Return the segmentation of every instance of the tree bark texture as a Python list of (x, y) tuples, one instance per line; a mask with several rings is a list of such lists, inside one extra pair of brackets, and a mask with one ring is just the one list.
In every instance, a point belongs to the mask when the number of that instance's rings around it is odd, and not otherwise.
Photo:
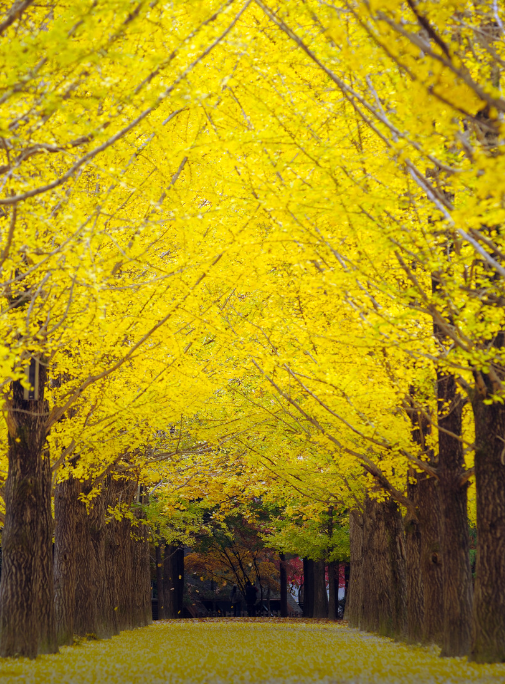
[[(463, 402), (458, 390), (454, 375), (438, 369), (437, 374), (437, 421), (439, 426), (437, 475), (440, 506), (443, 590), (443, 614), (442, 637), (438, 642), (442, 647), (441, 656), (462, 656), (468, 653), (471, 643), (471, 629), (473, 589), (469, 553), (469, 536), (467, 512), (467, 484), (461, 484), (461, 478), (465, 471), (463, 444), (456, 438), (462, 436), (462, 418)], [(433, 330), (436, 338), (441, 346), (447, 346), (451, 343), (438, 323), (434, 321)], [(438, 274), (434, 273), (432, 277), (433, 292), (440, 290), (442, 286)]]
[(319, 560), (314, 562), (314, 597), (313, 618), (328, 618), (328, 600), (326, 588), (326, 579), (325, 575), (326, 567), (324, 560)]
[(107, 483), (103, 483), (102, 490), (93, 500), (88, 519), (94, 559), (95, 574), (94, 579), (94, 591), (96, 622), (96, 637), (101, 638), (111, 638), (117, 631), (114, 607), (111, 600), (111, 593), (108, 586), (109, 576), (106, 557), (107, 551), (107, 538), (106, 511), (109, 501), (109, 493), (107, 489)]
[[(133, 573), (134, 551), (131, 524), (129, 518), (123, 517), (117, 524), (117, 538), (118, 546), (116, 578), (117, 582), (118, 612), (117, 610), (118, 627), (120, 631), (132, 629), (136, 626), (134, 620), (134, 606), (133, 587), (134, 577)], [(137, 483), (132, 480), (122, 482), (121, 502), (129, 507), (133, 501), (137, 488)]]
[(56, 628), (58, 644), (63, 645), (72, 645), (74, 640), (74, 614), (76, 583), (76, 507), (82, 484), (71, 476), (66, 480), (56, 485), (54, 497), (55, 517), (54, 572)]
[(9, 403), (7, 413), (9, 470), (5, 488), (6, 517), (2, 538), (3, 565), (0, 586), (0, 657), (19, 656), (36, 657), (37, 653), (53, 653), (58, 651), (57, 645), (54, 606), (54, 589), (52, 559), (52, 543), (53, 523), (51, 509), (51, 476), (49, 455), (45, 448), (46, 432), (47, 404), (44, 400), (44, 390), (47, 373), (46, 365), (40, 363), (38, 367), (38, 399), (24, 399), (25, 392), (20, 382), (12, 383), (12, 398)]
[(280, 555), (280, 609), (281, 617), (288, 617), (287, 590), (287, 572), (286, 565), (285, 556), (282, 552)]
[(52, 499), (51, 492), (52, 486), (51, 467), (49, 451), (45, 449), (42, 459), (42, 504), (39, 514), (39, 527), (40, 531), (38, 567), (40, 590), (38, 601), (39, 627), (38, 648), (38, 654), (58, 653), (58, 647), (57, 639), (54, 597), (53, 535), (54, 523), (52, 512)]
[(117, 569), (116, 575), (117, 579), (118, 607), (117, 615), (118, 617), (118, 627), (120, 631), (132, 629), (134, 627), (133, 620), (132, 572), (133, 568), (131, 532), (131, 528), (129, 520), (123, 518), (118, 525), (118, 546)]
[(108, 476), (102, 486), (102, 491), (87, 506), (79, 498), (79, 494), (89, 492), (93, 484), (76, 481), (72, 477), (57, 486), (55, 494), (56, 527), (54, 560), (55, 576), (55, 604), (59, 643), (72, 643), (74, 634), (99, 638), (107, 638), (126, 629), (150, 624), (152, 617), (151, 608), (150, 561), (147, 526), (140, 521), (145, 517), (139, 509), (134, 513), (140, 524), (133, 526), (128, 518), (107, 520), (107, 510), (120, 502), (130, 506), (137, 487), (135, 482)]
[(304, 592), (303, 611), (303, 617), (312, 618), (314, 611), (314, 560), (303, 558), (303, 565), (304, 577), (303, 588)]
[(345, 618), (352, 627), (359, 627), (360, 622), (362, 582), (363, 548), (363, 539), (364, 517), (358, 510), (351, 510), (349, 521), (350, 527), (349, 531), (350, 535), (350, 577), (348, 587), (345, 598)]
[(56, 525), (54, 563), (55, 571), (55, 603), (57, 619), (58, 638), (60, 643), (72, 643), (74, 633), (81, 636), (92, 635), (97, 638), (108, 638), (118, 633), (117, 612), (118, 601), (116, 583), (118, 541), (117, 543), (118, 522), (114, 520), (107, 525), (105, 520), (107, 507), (117, 504), (119, 491), (125, 486), (108, 477), (103, 485), (101, 493), (91, 501), (88, 512), (84, 503), (79, 500), (79, 494), (89, 492), (92, 484), (76, 481), (72, 477), (57, 486), (55, 496)]
[(110, 608), (111, 632), (113, 636), (119, 634), (119, 626), (118, 615), (119, 607), (118, 588), (117, 565), (117, 559), (119, 551), (118, 534), (117, 536), (118, 521), (114, 520), (106, 524), (105, 537), (105, 568), (107, 591), (107, 602)]
[(443, 641), (443, 585), (441, 537), (441, 517), (438, 486), (434, 478), (427, 477), (424, 473), (419, 473), (416, 491), (416, 505), (421, 526), (421, 572), (424, 596), (424, 614), (423, 637), (424, 642), (442, 645)]
[[(461, 441), (441, 430), (438, 435), (439, 455), (437, 468), (441, 521), (443, 604), (442, 656), (462, 656), (468, 654), (471, 646), (471, 635), (473, 588), (469, 549), (470, 544), (469, 537), (467, 507), (467, 494), (468, 484), (461, 485), (461, 478), (465, 470), (463, 445)], [(463, 401), (457, 390), (456, 382), (453, 374), (443, 374), (439, 372), (437, 376), (438, 398), (438, 426), (457, 436), (462, 435), (462, 417)]]
[[(74, 612), (74, 633), (79, 636), (98, 636), (96, 581), (97, 566), (91, 533), (90, 517), (84, 501), (77, 499), (75, 506), (76, 516), (75, 537), (76, 559), (76, 582)], [(92, 485), (88, 482), (82, 485), (82, 493), (88, 494)]]
[(477, 662), (505, 662), (505, 442), (505, 405), (497, 403), (484, 404), (483, 397), (476, 392), (472, 399), (475, 422), (475, 470), (477, 493), (477, 560), (475, 590), (473, 612), (473, 627), (472, 644), (470, 658)]
[(389, 499), (380, 502), (367, 497), (366, 504), (363, 535), (363, 555), (360, 628), (387, 636), (403, 636), (406, 630), (406, 594), (405, 543), (403, 533), (402, 520), (396, 503)]
[(145, 519), (145, 514), (138, 509), (135, 512), (135, 516), (138, 521), (138, 525), (132, 528), (133, 553), (133, 595), (134, 611), (133, 622), (135, 627), (142, 627), (151, 624), (152, 620), (150, 564), (150, 557), (147, 525), (143, 522)]
[(124, 481), (115, 479), (110, 474), (105, 481), (106, 518), (105, 533), (105, 564), (106, 602), (110, 625), (110, 631), (111, 635), (119, 634), (118, 612), (119, 608), (118, 589), (118, 563), (117, 563), (119, 548), (118, 531), (119, 523), (108, 511), (109, 507), (113, 510), (117, 505), (121, 494), (124, 488)]
[[(404, 522), (406, 557), (407, 599), (407, 640), (414, 643), (422, 642), (423, 637), (424, 615), (424, 590), (421, 572), (421, 526), (417, 517), (412, 512), (407, 511)], [(409, 481), (407, 485), (407, 495), (415, 505), (417, 485), (417, 474), (412, 471), (409, 475)]]

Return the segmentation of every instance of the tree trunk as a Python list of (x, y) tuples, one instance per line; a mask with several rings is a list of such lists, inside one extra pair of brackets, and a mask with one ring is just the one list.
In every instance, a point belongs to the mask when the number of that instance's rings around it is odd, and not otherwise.
[[(134, 554), (131, 523), (129, 519), (123, 517), (117, 524), (117, 534), (118, 550), (116, 579), (117, 577), (118, 627), (120, 631), (131, 629), (135, 626), (134, 622), (133, 571), (133, 560)], [(121, 502), (129, 508), (137, 490), (137, 483), (132, 480), (122, 481)]]
[[(107, 608), (110, 621), (110, 629), (111, 635), (115, 635), (119, 634), (118, 612), (119, 608), (118, 583), (119, 523), (114, 517), (105, 524), (105, 567), (106, 597)], [(112, 509), (117, 506), (119, 499), (119, 495), (124, 486), (122, 482), (113, 478), (112, 476), (108, 476), (105, 483), (106, 501), (106, 512), (109, 505)]]
[(151, 595), (150, 566), (150, 558), (147, 525), (142, 522), (145, 518), (145, 514), (137, 509), (134, 516), (139, 520), (139, 525), (133, 528), (133, 587), (134, 617), (133, 622), (135, 627), (142, 627), (151, 624), (152, 620)]
[[(78, 499), (75, 504), (76, 510), (75, 544), (76, 552), (76, 581), (74, 611), (74, 633), (80, 636), (97, 636), (98, 631), (96, 589), (96, 575), (97, 571), (95, 553), (92, 540), (90, 525), (90, 520), (85, 503)], [(85, 494), (89, 493), (91, 486), (89, 482), (81, 488)]]
[(304, 583), (303, 586), (304, 590), (303, 617), (312, 619), (314, 610), (314, 560), (303, 558)]
[(350, 569), (351, 569), (349, 582), (345, 597), (345, 619), (347, 619), (352, 627), (359, 627), (360, 621), (362, 598), (362, 575), (363, 553), (363, 534), (364, 522), (363, 515), (356, 510), (351, 510), (349, 522), (350, 526)]
[(119, 550), (117, 562), (117, 570), (118, 614), (118, 626), (120, 631), (132, 629), (134, 627), (133, 618), (132, 591), (132, 584), (133, 580), (132, 573), (133, 568), (132, 555), (131, 526), (128, 519), (124, 518), (118, 523), (118, 546)]
[(101, 638), (111, 638), (117, 631), (114, 614), (114, 610), (108, 585), (108, 573), (106, 557), (107, 550), (107, 535), (105, 517), (108, 500), (107, 484), (105, 482), (99, 495), (94, 498), (88, 520), (94, 558), (94, 589), (96, 620), (96, 637)]
[(344, 562), (344, 573), (343, 571), (344, 577), (344, 611), (345, 609), (346, 601), (346, 597), (349, 596), (349, 591), (351, 572), (351, 567), (350, 562)]
[(158, 607), (158, 619), (160, 620), (165, 618), (163, 589), (163, 573), (162, 552), (162, 548), (159, 540), (155, 547), (156, 576), (157, 595)]
[(106, 524), (105, 535), (105, 568), (107, 592), (107, 602), (109, 606), (111, 619), (111, 631), (112, 635), (116, 635), (120, 632), (118, 617), (119, 606), (118, 587), (118, 564), (117, 559), (119, 551), (118, 534), (118, 521), (114, 520)]
[[(404, 522), (406, 555), (407, 599), (407, 640), (414, 643), (421, 642), (423, 637), (424, 613), (424, 592), (421, 571), (421, 526), (416, 516), (407, 510)], [(412, 471), (409, 475), (409, 481), (407, 485), (407, 496), (416, 504), (417, 474)]]
[(40, 539), (38, 544), (39, 550), (39, 556), (37, 560), (40, 586), (40, 591), (38, 604), (39, 622), (38, 654), (58, 653), (58, 644), (56, 632), (56, 625), (54, 595), (53, 535), (54, 523), (52, 512), (52, 498), (51, 494), (52, 486), (51, 468), (49, 451), (45, 450), (42, 460), (42, 503), (39, 515), (39, 529)]
[(406, 633), (407, 625), (407, 595), (405, 539), (403, 526), (403, 522), (400, 511), (397, 505), (393, 500), (389, 500), (385, 509), (386, 519), (386, 526), (389, 548), (393, 594), (394, 598), (393, 615), (393, 632), (395, 636), (404, 638)]
[(175, 593), (177, 598), (176, 608), (178, 617), (183, 619), (184, 606), (183, 602), (184, 592), (184, 548), (180, 545), (177, 549), (175, 556), (176, 562), (175, 571), (175, 583), (176, 589)]
[(503, 440), (505, 436), (505, 406), (499, 403), (485, 404), (482, 397), (476, 392), (472, 399), (475, 422), (475, 470), (477, 493), (477, 563), (473, 615), (474, 621), (470, 659), (477, 662), (505, 662), (505, 656), (505, 445)]
[(47, 417), (47, 404), (44, 400), (44, 390), (47, 373), (46, 366), (32, 358), (34, 391), (29, 394), (37, 399), (24, 398), (26, 392), (19, 381), (12, 383), (13, 398), (9, 403), (7, 416), (9, 469), (5, 489), (6, 515), (2, 538), (3, 565), (0, 586), (0, 657), (23, 656), (34, 658), (39, 653), (57, 652), (57, 645), (54, 606), (54, 591), (52, 557), (52, 540), (53, 524), (51, 510), (51, 476), (49, 454), (44, 448), (46, 438), (45, 425)]
[(165, 545), (164, 560), (163, 587), (164, 596), (165, 614), (168, 619), (175, 619), (178, 615), (178, 604), (176, 592), (176, 578), (177, 568), (175, 556), (178, 548), (174, 545), (168, 544)]
[(54, 574), (56, 627), (58, 644), (63, 645), (72, 645), (74, 640), (74, 614), (76, 583), (76, 507), (78, 499), (78, 495), (81, 490), (81, 483), (71, 476), (56, 486), (54, 498), (55, 516)]
[(367, 498), (364, 524), (363, 539), (362, 593), (361, 604), (360, 628), (375, 632), (385, 636), (402, 636), (406, 629), (406, 595), (405, 544), (403, 536), (402, 521), (396, 503), (389, 499), (382, 502)]
[[(467, 484), (461, 485), (461, 477), (465, 470), (463, 444), (457, 439), (446, 433), (439, 431), (438, 487), (441, 513), (441, 521), (443, 604), (442, 656), (463, 656), (469, 652), (471, 644), (471, 630), (473, 589), (469, 550), (469, 536), (467, 510)], [(438, 386), (438, 425), (458, 436), (462, 435), (462, 413), (463, 403), (452, 374), (443, 374), (439, 372), (437, 376)]]
[(328, 565), (329, 599), (328, 614), (329, 619), (334, 620), (338, 618), (338, 585), (339, 583), (338, 579), (339, 575), (339, 561), (328, 562)]
[(280, 555), (280, 609), (281, 617), (288, 617), (287, 590), (287, 574), (285, 556), (282, 552)]
[(434, 478), (429, 478), (423, 473), (419, 473), (416, 491), (416, 499), (419, 521), (421, 525), (421, 573), (423, 585), (424, 601), (424, 614), (423, 637), (424, 642), (442, 645), (443, 641), (443, 586), (441, 538), (441, 517), (438, 486)]
[(319, 561), (314, 562), (314, 601), (313, 618), (328, 618), (328, 600), (326, 586), (326, 579), (325, 575), (326, 567), (324, 559)]
[[(443, 632), (443, 576), (442, 563), (440, 494), (435, 479), (424, 472), (415, 474), (411, 471), (408, 476), (415, 477), (416, 485), (408, 485), (408, 496), (414, 500), (420, 534), (420, 570), (423, 600), (423, 609), (415, 605), (415, 599), (419, 600), (421, 596), (413, 597), (415, 610), (418, 616), (423, 616), (421, 640), (425, 642), (434, 642), (442, 646)], [(412, 438), (428, 456), (428, 460), (432, 469), (437, 467), (433, 451), (428, 445), (427, 439), (431, 432), (431, 423), (428, 412), (415, 408), (412, 400), (410, 414), (412, 425)], [(412, 591), (416, 592), (415, 567), (410, 567), (416, 563), (416, 537), (409, 540), (411, 554), (409, 559), (409, 570), (412, 574)], [(413, 514), (407, 513), (409, 532), (414, 532), (415, 521)], [(435, 335), (440, 336), (436, 324), (434, 328)], [(434, 288), (437, 281), (433, 279)], [(411, 621), (416, 622), (413, 615)]]
[(170, 545), (166, 545), (164, 559), (164, 575), (163, 579), (165, 610), (166, 617), (170, 619), (182, 618), (184, 609), (183, 599), (184, 587), (184, 549), (182, 546)]
[(370, 631), (378, 631), (381, 622), (380, 617), (381, 607), (388, 613), (391, 607), (388, 593), (390, 586), (387, 558), (387, 545), (384, 538), (385, 533), (381, 534), (380, 503), (367, 497), (365, 505), (365, 511), (363, 525), (363, 540), (362, 551), (363, 557), (359, 615), (358, 628)]

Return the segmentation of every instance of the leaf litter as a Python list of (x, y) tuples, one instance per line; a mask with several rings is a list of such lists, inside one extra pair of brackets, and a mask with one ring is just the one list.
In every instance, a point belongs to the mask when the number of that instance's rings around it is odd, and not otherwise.
[(74, 646), (62, 648), (60, 654), (41, 656), (33, 661), (25, 659), (0, 659), (0, 684), (311, 684), (490, 684), (505, 683), (505, 665), (479, 665), (467, 662), (466, 658), (440, 658), (436, 647), (411, 646), (386, 638), (352, 629), (345, 624), (322, 620), (220, 618), (176, 621), (158, 621), (148, 627), (124, 632), (112, 639), (99, 641), (80, 641)]

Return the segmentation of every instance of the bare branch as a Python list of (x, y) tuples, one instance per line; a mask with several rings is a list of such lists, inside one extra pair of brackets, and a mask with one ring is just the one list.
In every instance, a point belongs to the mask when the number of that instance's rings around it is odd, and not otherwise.
[(28, 7), (33, 4), (34, 0), (16, 0), (12, 6), (5, 19), (0, 24), (0, 35), (4, 33), (22, 14)]

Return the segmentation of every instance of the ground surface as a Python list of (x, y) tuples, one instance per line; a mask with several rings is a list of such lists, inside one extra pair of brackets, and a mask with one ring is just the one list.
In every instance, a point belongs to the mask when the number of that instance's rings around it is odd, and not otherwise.
[(481, 666), (469, 664), (463, 659), (439, 659), (434, 649), (409, 647), (333, 623), (296, 620), (218, 620), (161, 621), (143, 629), (127, 632), (107, 641), (90, 641), (63, 649), (59, 655), (39, 657), (36, 661), (0, 659), (0, 680), (1, 684), (142, 684), (236, 684), (291, 684), (298, 683), (345, 684), (484, 683), (505, 683), (505, 665)]

